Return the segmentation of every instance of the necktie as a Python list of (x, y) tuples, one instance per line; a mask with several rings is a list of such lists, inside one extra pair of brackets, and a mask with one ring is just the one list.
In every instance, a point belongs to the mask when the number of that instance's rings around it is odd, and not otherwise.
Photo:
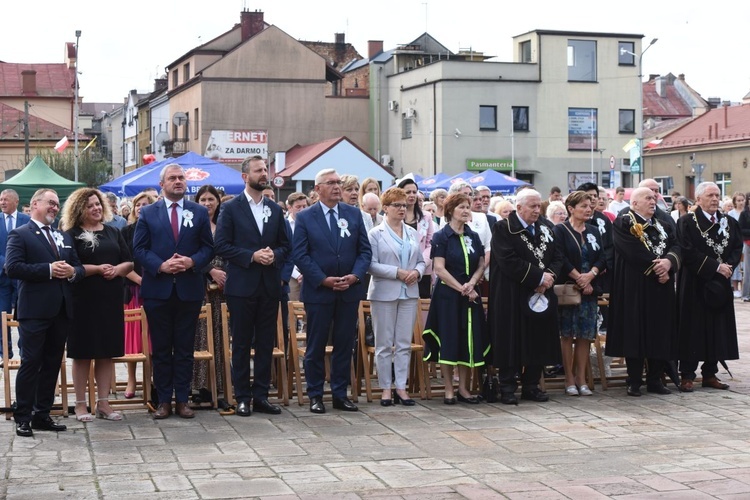
[(176, 243), (178, 239), (179, 234), (178, 217), (177, 211), (178, 203), (172, 203), (171, 208), (171, 225), (174, 238)]
[(8, 215), (6, 218), (7, 228), (7, 232), (10, 233), (12, 231), (13, 227), (13, 217), (12, 215)]
[(329, 209), (328, 216), (329, 214), (329, 224), (331, 233), (330, 240), (334, 249), (338, 248), (337, 247), (337, 233), (336, 235), (337, 227), (337, 221), (334, 209)]
[(535, 234), (534, 225), (528, 225), (527, 228), (533, 237)]
[(711, 217), (711, 220), (712, 224), (716, 224), (717, 220), (717, 219), (714, 213)]
[(61, 259), (60, 258), (60, 254), (59, 254), (57, 246), (54, 241), (51, 234), (50, 227), (45, 225), (44, 227), (43, 225), (43, 230), (45, 231), (47, 239), (50, 244), (52, 248), (52, 250), (57, 260)]

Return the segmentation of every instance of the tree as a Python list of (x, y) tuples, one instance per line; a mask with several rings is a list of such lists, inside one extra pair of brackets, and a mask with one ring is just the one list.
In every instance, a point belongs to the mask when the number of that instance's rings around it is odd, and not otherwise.
[[(111, 177), (111, 165), (101, 155), (98, 149), (98, 148), (79, 153), (78, 177), (78, 181), (84, 183), (90, 187), (97, 187), (107, 182)], [(75, 171), (74, 152), (68, 149), (62, 153), (57, 153), (54, 149), (37, 149), (37, 153), (51, 169), (63, 177), (70, 180), (75, 180)]]

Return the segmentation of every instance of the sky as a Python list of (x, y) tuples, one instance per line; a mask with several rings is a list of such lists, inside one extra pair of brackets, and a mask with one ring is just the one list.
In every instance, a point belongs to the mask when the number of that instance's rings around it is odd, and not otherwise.
[(497, 57), (493, 61), (512, 62), (512, 37), (535, 29), (619, 33), (644, 35), (644, 48), (654, 37), (659, 39), (643, 56), (643, 74), (685, 74), (686, 82), (705, 99), (712, 97), (738, 102), (750, 91), (750, 39), (747, 35), (747, 14), (739, 2), (724, 0), (710, 2), (634, 0), (618, 3), (600, 0), (507, 2), (487, 0), (381, 0), (374, 2), (327, 0), (214, 0), (210, 2), (194, 0), (132, 0), (117, 3), (88, 0), (59, 1), (39, 0), (22, 2), (4, 2), (2, 10), (4, 22), (0, 35), (0, 61), (19, 63), (63, 63), (65, 42), (75, 42), (75, 30), (81, 30), (79, 49), (80, 92), (85, 102), (121, 102), (132, 88), (143, 94), (153, 90), (153, 80), (164, 74), (165, 66), (195, 47), (223, 33), (239, 22), (241, 9), (264, 11), (264, 19), (296, 39), (334, 42), (334, 33), (343, 32), (361, 55), (367, 56), (367, 40), (383, 40), (385, 49), (410, 42), (426, 31), (453, 52), (467, 48)]

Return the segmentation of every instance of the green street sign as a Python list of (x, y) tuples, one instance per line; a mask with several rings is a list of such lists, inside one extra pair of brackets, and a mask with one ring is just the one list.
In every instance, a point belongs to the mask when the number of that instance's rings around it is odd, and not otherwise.
[(515, 161), (510, 159), (466, 159), (467, 170), (472, 171), (484, 171), (488, 169), (491, 169), (499, 171), (511, 171), (515, 165)]
[(636, 159), (631, 163), (630, 168), (630, 172), (633, 173), (640, 173), (640, 159)]

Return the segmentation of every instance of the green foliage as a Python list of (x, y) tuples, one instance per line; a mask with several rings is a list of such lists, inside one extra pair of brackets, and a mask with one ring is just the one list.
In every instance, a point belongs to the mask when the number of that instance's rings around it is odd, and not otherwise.
[[(90, 187), (97, 187), (109, 181), (111, 177), (112, 169), (111, 164), (105, 159), (104, 159), (96, 148), (92, 149), (79, 154), (78, 177), (78, 181), (84, 183)], [(37, 153), (52, 170), (63, 177), (69, 180), (75, 180), (75, 170), (74, 153), (70, 146), (62, 153), (58, 153), (52, 149), (37, 150)]]

